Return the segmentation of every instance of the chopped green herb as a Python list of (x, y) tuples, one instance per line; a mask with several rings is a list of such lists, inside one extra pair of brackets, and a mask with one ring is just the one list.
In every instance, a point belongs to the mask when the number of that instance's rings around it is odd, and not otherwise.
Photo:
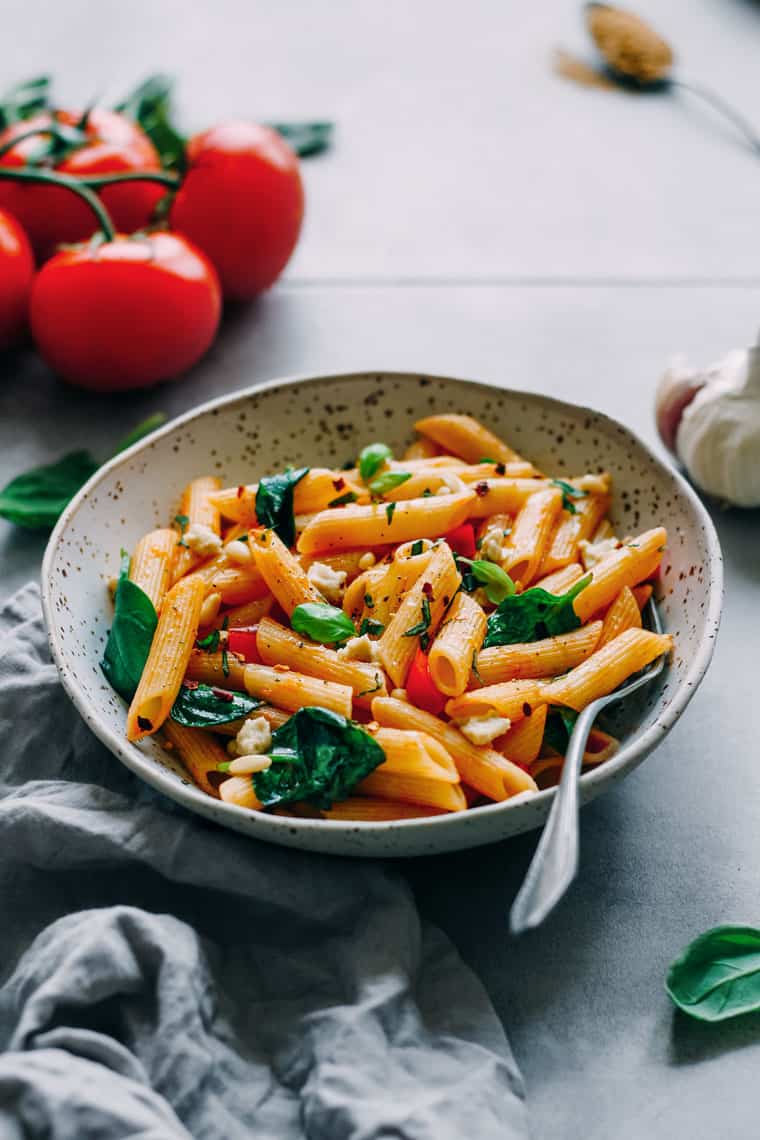
[(469, 563), (472, 575), (478, 583), (484, 585), (487, 598), (496, 605), (515, 593), (515, 585), (509, 575), (498, 565), (486, 560), (470, 560), (460, 556), (459, 562)]
[(504, 599), (489, 617), (483, 648), (501, 645), (533, 641), (550, 636), (555, 636), (579, 627), (581, 623), (573, 607), (573, 601), (589, 583), (592, 577), (590, 573), (584, 576), (563, 595), (552, 595), (540, 587), (533, 587), (520, 594), (514, 594)]
[(365, 617), (361, 623), (359, 631), (359, 637), (368, 634), (372, 636), (379, 636), (383, 633), (385, 628), (383, 624), (370, 618)]
[(221, 637), (220, 631), (216, 628), (205, 637), (196, 641), (196, 647), (210, 653), (214, 653), (218, 650)]
[(431, 489), (429, 488), (425, 488), (422, 492), (421, 498), (422, 497), (424, 498), (431, 497), (433, 493)]
[(182, 685), (171, 711), (171, 719), (186, 727), (208, 728), (243, 718), (262, 705), (263, 701), (250, 697), (248, 694), (213, 688), (204, 684), (186, 683)]
[(360, 697), (372, 694), (382, 689), (383, 685), (382, 677), (378, 672), (375, 676), (376, 683), (372, 688), (364, 690), (356, 695)]
[(331, 508), (342, 506), (356, 501), (358, 497), (354, 491), (348, 491), (328, 502), (328, 507)]
[(374, 608), (374, 601), (371, 595), (365, 593), (364, 598), (364, 603), (366, 607), (370, 609)]
[(410, 552), (411, 556), (415, 556), (419, 555), (423, 553), (424, 546), (422, 540), (417, 540), (412, 543)]
[(392, 459), (392, 450), (383, 443), (375, 443), (366, 446), (360, 453), (358, 467), (360, 477), (365, 484), (369, 482), (386, 462)]
[(423, 638), (429, 641), (428, 631), (431, 623), (431, 616), (430, 603), (427, 596), (423, 596), (421, 606), (421, 611), (422, 615), (421, 620), (403, 633), (403, 637), (420, 637), (423, 650), (427, 648), (422, 643)]
[(230, 765), (231, 761), (223, 761), (217, 764), (217, 770), (225, 773), (229, 772)]
[(222, 670), (225, 677), (228, 677), (230, 673), (229, 662), (229, 657), (226, 645), (222, 650)]
[(577, 513), (573, 500), (586, 497), (589, 492), (575, 487), (571, 484), (561, 479), (551, 479), (551, 484), (559, 488), (562, 492), (562, 507), (571, 514)]
[(490, 457), (481, 457), (478, 461), (479, 464), (494, 464), (498, 461)]
[(471, 668), (474, 675), (478, 682), (482, 685), (483, 681), (478, 669), (478, 654), (477, 650), (473, 650)]
[(176, 545), (187, 548), (187, 544), (184, 540), (184, 535), (189, 525), (190, 521), (188, 515), (176, 514), (173, 521), (179, 526), (181, 536)]
[(295, 607), (291, 616), (291, 626), (295, 631), (306, 635), (315, 641), (324, 644), (333, 644), (343, 642), (347, 639), (356, 635), (355, 625), (343, 610), (331, 605), (319, 603), (304, 603)]
[(393, 516), (397, 505), (395, 501), (392, 501), (387, 504), (385, 508), (385, 512), (388, 525), (392, 523)]
[(255, 499), (255, 509), (257, 518), (260, 525), (274, 530), (285, 545), (289, 547), (293, 545), (295, 538), (295, 523), (293, 506), (295, 485), (309, 472), (308, 466), (296, 470), (290, 469), (283, 473), (261, 478), (258, 486)]

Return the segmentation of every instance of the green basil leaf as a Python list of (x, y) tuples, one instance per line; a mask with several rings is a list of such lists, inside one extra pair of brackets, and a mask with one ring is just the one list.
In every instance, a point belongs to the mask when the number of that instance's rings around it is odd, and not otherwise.
[(483, 644), (483, 648), (501, 645), (528, 642), (568, 632), (582, 625), (572, 604), (577, 595), (591, 582), (591, 574), (586, 574), (563, 595), (552, 595), (540, 587), (533, 587), (520, 594), (515, 594), (505, 598), (488, 618), (487, 631)]
[(421, 612), (422, 616), (420, 621), (405, 631), (402, 636), (407, 637), (420, 637), (420, 647), (426, 652), (430, 640), (428, 632), (431, 622), (431, 615), (430, 604), (427, 596), (423, 596), (421, 607)]
[(118, 454), (127, 449), (159, 428), (166, 422), (167, 418), (166, 414), (162, 412), (157, 412), (148, 417), (136, 426), (117, 444), (114, 455)]
[(163, 168), (171, 170), (184, 171), (186, 164), (186, 139), (177, 129), (172, 119), (172, 95), (174, 80), (165, 74), (156, 74), (141, 82), (115, 109), (133, 119), (149, 137), (159, 154)]
[(128, 701), (133, 697), (147, 661), (158, 620), (153, 603), (143, 590), (129, 579), (129, 556), (123, 553), (121, 571), (116, 590), (114, 616), (101, 663), (101, 669), (112, 687)]
[(383, 443), (375, 443), (366, 446), (360, 453), (358, 467), (360, 477), (365, 484), (377, 473), (384, 463), (392, 459), (392, 450)]
[(348, 491), (328, 502), (328, 508), (333, 508), (348, 504), (356, 501), (358, 497), (354, 491)]
[(295, 631), (306, 635), (315, 641), (326, 644), (338, 643), (356, 635), (355, 626), (349, 617), (340, 609), (331, 605), (318, 603), (304, 603), (295, 607), (291, 616), (291, 626)]
[(553, 748), (561, 754), (565, 756), (578, 713), (571, 709), (562, 707), (555, 707), (550, 710), (550, 714), (547, 718), (544, 732), (543, 743)]
[(308, 466), (295, 470), (289, 470), (283, 473), (264, 477), (259, 481), (255, 501), (256, 516), (260, 525), (274, 530), (286, 546), (292, 546), (295, 539), (295, 524), (293, 506), (295, 485), (309, 472)]
[(54, 463), (32, 469), (16, 477), (0, 491), (0, 516), (19, 526), (31, 529), (52, 529), (61, 513), (77, 492), (99, 467), (98, 462), (86, 451), (75, 451)]
[(760, 930), (747, 926), (723, 925), (710, 929), (691, 942), (669, 968), (666, 981), (667, 992), (677, 1007), (690, 1016), (699, 1020), (713, 1022), (760, 1010)]
[(390, 501), (392, 502), (387, 503), (385, 509), (386, 519), (389, 526), (391, 525), (396, 508), (397, 505), (395, 501)]
[(51, 77), (46, 75), (15, 83), (0, 96), (0, 127), (4, 128), (16, 122), (29, 118), (51, 106)]
[(221, 638), (221, 633), (219, 629), (215, 629), (203, 638), (196, 640), (196, 644), (197, 648), (210, 653), (214, 653), (218, 650)]
[(549, 482), (562, 490), (562, 507), (571, 514), (576, 514), (576, 508), (573, 499), (579, 499), (587, 496), (588, 492), (575, 487), (571, 484), (561, 479), (553, 479)]
[(328, 149), (332, 141), (334, 126), (332, 122), (323, 121), (319, 122), (278, 122), (266, 124), (279, 133), (290, 145), (299, 157), (303, 158), (316, 155)]
[(243, 693), (214, 688), (204, 684), (192, 685), (185, 684), (181, 687), (171, 711), (171, 719), (184, 726), (207, 728), (243, 718), (262, 705), (262, 701)]
[(382, 473), (375, 479), (370, 482), (368, 486), (372, 496), (381, 497), (407, 481), (412, 477), (410, 472), (390, 471)]
[(253, 775), (252, 780), (257, 797), (265, 807), (306, 800), (318, 808), (327, 809), (336, 801), (347, 797), (358, 782), (385, 760), (385, 754), (376, 741), (358, 725), (333, 711), (317, 707), (302, 707), (274, 732), (269, 753), (273, 764), (267, 769)]
[(486, 594), (490, 602), (498, 605), (506, 598), (512, 596), (515, 592), (515, 585), (509, 575), (497, 564), (486, 560), (471, 560), (460, 557), (459, 561), (469, 563), (472, 575), (478, 583), (484, 585)]

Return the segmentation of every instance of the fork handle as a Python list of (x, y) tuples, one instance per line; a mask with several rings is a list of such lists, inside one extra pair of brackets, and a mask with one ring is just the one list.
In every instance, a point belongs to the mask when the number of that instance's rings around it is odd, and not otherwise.
[(578, 783), (587, 740), (595, 719), (604, 701), (594, 701), (580, 713), (571, 734), (560, 780), (547, 821), (522, 886), (513, 903), (510, 914), (510, 930), (516, 934), (538, 926), (548, 915), (562, 898), (577, 872), (579, 840), (578, 799)]

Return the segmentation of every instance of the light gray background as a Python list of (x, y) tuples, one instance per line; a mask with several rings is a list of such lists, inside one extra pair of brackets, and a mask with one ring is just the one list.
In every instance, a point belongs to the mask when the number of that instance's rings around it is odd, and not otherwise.
[[(253, 306), (230, 313), (217, 345), (190, 377), (154, 392), (109, 400), (64, 389), (31, 355), (6, 360), (0, 381), (0, 479), (79, 444), (104, 455), (126, 426), (156, 408), (173, 414), (246, 383), (283, 374), (384, 367), (449, 373), (550, 392), (609, 411), (653, 442), (651, 407), (656, 377), (677, 349), (703, 364), (753, 339), (760, 324), (760, 162), (688, 96), (637, 97), (572, 88), (551, 73), (553, 48), (583, 49), (584, 38), (576, 2), (517, 3), (513, 0), (264, 3), (260, 0), (47, 3), (6, 1), (3, 17), (7, 81), (54, 66), (65, 99), (115, 98), (156, 67), (177, 73), (184, 122), (191, 128), (231, 115), (335, 118), (339, 128), (334, 152), (305, 164), (309, 214), (302, 242), (283, 284)], [(484, 980), (505, 1023), (528, 1084), (537, 1138), (591, 1140), (719, 1136), (728, 1140), (756, 1133), (760, 1020), (751, 1018), (720, 1031), (674, 1018), (662, 988), (667, 963), (694, 934), (720, 920), (760, 924), (759, 875), (757, 586), (760, 575), (759, 512), (714, 512), (728, 564), (725, 618), (714, 665), (684, 719), (653, 758), (624, 785), (584, 810), (581, 878), (547, 928), (516, 943), (506, 935), (506, 913), (536, 841), (528, 836), (493, 848), (406, 865), (424, 911), (446, 928)], [(681, 74), (709, 83), (759, 121), (760, 4), (747, 0), (642, 0), (637, 4), (677, 46)], [(0, 570), (5, 591), (36, 574), (44, 541), (0, 526)]]

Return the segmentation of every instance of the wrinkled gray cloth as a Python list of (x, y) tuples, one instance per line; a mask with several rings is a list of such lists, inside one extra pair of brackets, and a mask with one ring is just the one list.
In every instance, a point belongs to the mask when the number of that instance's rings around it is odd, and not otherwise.
[(196, 818), (144, 786), (98, 743), (68, 703), (49, 660), (36, 587), (26, 587), (0, 611), (0, 1104), (0, 1137), (63, 1140), (177, 1139), (353, 1140), (511, 1140), (527, 1135), (522, 1083), (504, 1034), (482, 988), (441, 933), (420, 923), (409, 890), (397, 872), (377, 863), (333, 859), (270, 847)]

